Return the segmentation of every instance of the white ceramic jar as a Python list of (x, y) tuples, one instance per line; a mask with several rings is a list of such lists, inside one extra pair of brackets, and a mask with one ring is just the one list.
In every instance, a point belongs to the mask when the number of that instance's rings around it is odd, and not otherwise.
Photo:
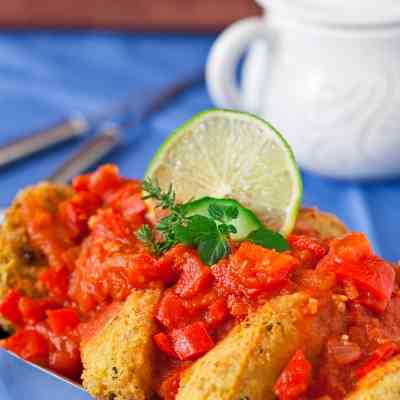
[[(240, 109), (258, 113), (267, 119), (281, 131), (293, 147), (298, 161), (304, 168), (329, 176), (340, 178), (379, 178), (400, 174), (400, 0), (259, 0), (268, 10), (267, 16), (242, 20), (232, 25), (217, 40), (210, 53), (207, 68), (207, 82), (210, 94), (217, 106)], [(249, 49), (243, 66), (241, 88), (236, 84), (235, 73), (241, 57)]]

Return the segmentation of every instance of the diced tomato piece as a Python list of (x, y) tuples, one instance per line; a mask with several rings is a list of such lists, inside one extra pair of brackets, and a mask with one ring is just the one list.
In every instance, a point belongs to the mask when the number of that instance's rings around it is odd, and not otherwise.
[(5, 340), (5, 348), (17, 354), (23, 358), (29, 361), (38, 363), (43, 364), (47, 364), (49, 348), (49, 345), (47, 339), (39, 333), (33, 330), (27, 330), (25, 329), (17, 331), (14, 335), (9, 338)]
[(205, 312), (206, 312), (209, 307), (217, 300), (219, 296), (216, 289), (211, 286), (211, 287), (205, 289), (199, 292), (195, 295), (191, 297), (186, 299), (182, 299), (186, 308), (191, 316), (195, 316), (196, 317)]
[(50, 297), (57, 302), (61, 303), (68, 299), (68, 293), (70, 273), (69, 269), (67, 267), (55, 268), (50, 267), (39, 276), (40, 281), (44, 284), (48, 291)]
[(98, 212), (94, 218), (90, 221), (91, 229), (95, 239), (103, 239), (111, 241), (115, 241), (122, 244), (133, 245), (136, 239), (135, 238), (134, 233), (128, 224), (124, 220), (120, 214), (112, 209), (105, 209)]
[(141, 181), (131, 179), (123, 181), (123, 185), (116, 190), (108, 194), (105, 200), (105, 204), (117, 210), (121, 210), (121, 206), (125, 199), (130, 198), (131, 196), (136, 194), (141, 196), (142, 189), (142, 185)]
[(157, 264), (157, 260), (152, 256), (146, 252), (134, 254), (128, 257), (128, 268), (132, 271), (134, 275), (131, 279), (131, 284), (137, 287), (141, 287), (141, 285), (150, 281), (159, 280), (163, 281), (166, 278), (161, 274), (164, 272), (159, 270)]
[(370, 257), (359, 264), (355, 264), (347, 262), (343, 262), (336, 264), (335, 271), (339, 279), (346, 279), (352, 281), (357, 288), (368, 292), (379, 301), (384, 301), (383, 303), (379, 304), (375, 307), (372, 301), (366, 301), (365, 305), (370, 305), (374, 308), (384, 311), (390, 299), (394, 289), (395, 277), (395, 272), (393, 267), (388, 263), (376, 257)]
[(81, 192), (70, 199), (61, 203), (59, 207), (60, 216), (63, 222), (71, 231), (74, 238), (81, 238), (89, 232), (88, 223), (89, 219), (101, 205), (100, 197), (90, 192)]
[(138, 228), (145, 223), (145, 214), (147, 209), (141, 194), (141, 185), (139, 181), (129, 180), (128, 182), (123, 184), (119, 189), (106, 196), (105, 201), (107, 206), (112, 208), (121, 214), (126, 221), (131, 225), (133, 229)]
[(176, 368), (164, 379), (158, 392), (160, 396), (163, 400), (175, 400), (176, 395), (178, 391), (182, 374), (186, 368), (182, 366)]
[(71, 295), (74, 300), (78, 305), (80, 311), (84, 313), (88, 313), (96, 309), (96, 308), (98, 304), (98, 295), (97, 297), (95, 293), (90, 293), (84, 289), (79, 291), (73, 292), (71, 290)]
[(52, 331), (57, 335), (61, 335), (65, 334), (69, 330), (74, 328), (78, 326), (80, 322), (80, 317), (76, 310), (71, 308), (63, 308), (65, 309), (53, 310), (48, 310), (46, 313), (48, 317), (48, 323)]
[(368, 292), (363, 293), (362, 291), (357, 298), (354, 301), (363, 305), (369, 309), (376, 312), (377, 313), (381, 313), (381, 315), (385, 311), (387, 306), (389, 305), (390, 301), (389, 299), (379, 299)]
[(361, 233), (351, 233), (340, 239), (336, 239), (331, 242), (329, 252), (334, 258), (338, 258), (344, 262), (357, 263), (373, 255), (373, 251), (365, 235)]
[[(151, 281), (160, 280), (155, 266), (156, 260), (150, 255), (143, 253), (135, 254), (118, 254), (115, 256), (110, 256), (106, 262), (111, 266), (104, 270), (99, 281), (96, 284), (99, 299), (106, 299), (110, 297), (114, 300), (122, 301), (126, 299), (133, 288), (143, 288)], [(121, 266), (112, 266), (113, 262)]]
[(178, 328), (186, 324), (189, 315), (187, 310), (184, 305), (182, 299), (177, 296), (173, 291), (167, 290), (163, 296), (158, 306), (155, 316), (156, 320), (169, 329), (173, 329)]
[(157, 262), (157, 268), (160, 272), (160, 276), (164, 277), (163, 281), (167, 284), (172, 284), (177, 280), (179, 275), (182, 271), (182, 266), (185, 260), (185, 256), (189, 250), (185, 245), (178, 244), (166, 252)]
[(242, 295), (234, 295), (234, 294), (228, 296), (227, 303), (229, 310), (230, 314), (234, 317), (238, 319), (242, 319), (247, 316), (250, 311), (252, 308), (251, 304), (251, 300), (250, 300)]
[(127, 196), (121, 200), (121, 207), (123, 211), (124, 215), (124, 217), (128, 220), (132, 215), (137, 214), (145, 213), (147, 208), (144, 202), (140, 193), (134, 193), (133, 195)]
[(276, 252), (248, 242), (243, 242), (235, 253), (229, 259), (227, 263), (225, 260), (220, 261), (217, 266), (212, 266), (212, 271), (219, 285), (232, 293), (239, 294), (243, 294), (251, 298), (257, 298), (260, 294), (282, 287), (287, 283), (289, 274), (298, 264), (298, 260), (289, 254)]
[(18, 304), (22, 296), (19, 292), (13, 289), (10, 289), (0, 305), (0, 312), (2, 316), (11, 322), (17, 325), (21, 324), (23, 320)]
[(27, 297), (22, 297), (19, 301), (18, 306), (22, 316), (25, 323), (31, 324), (35, 324), (46, 319), (46, 310), (57, 308), (57, 303), (50, 299), (34, 299)]
[(224, 298), (218, 298), (214, 303), (210, 305), (205, 315), (205, 321), (209, 329), (215, 329), (222, 325), (229, 317), (229, 310), (227, 306), (226, 302)]
[(156, 275), (158, 276), (158, 279), (165, 283), (165, 284), (170, 285), (177, 281), (178, 277), (178, 275), (174, 269), (171, 263), (166, 262), (162, 261), (163, 257), (160, 258), (160, 259), (156, 261), (155, 266)]
[(174, 358), (178, 358), (178, 357), (172, 346), (172, 344), (169, 337), (163, 332), (159, 332), (159, 333), (153, 336), (153, 340), (160, 350), (166, 354), (170, 357)]
[(358, 379), (360, 379), (376, 368), (380, 364), (388, 360), (397, 353), (398, 353), (399, 349), (397, 345), (393, 342), (389, 342), (379, 346), (370, 356), (367, 360), (365, 364), (356, 371), (356, 375)]
[(141, 191), (141, 186), (138, 181), (130, 181), (126, 183), (119, 189), (108, 196), (106, 201), (106, 205), (110, 206), (122, 212), (126, 218), (127, 217), (133, 214), (144, 213), (146, 210), (146, 206), (142, 198)]
[(228, 294), (243, 295), (240, 288), (240, 283), (237, 278), (238, 278), (236, 272), (232, 267), (230, 260), (233, 257), (231, 256), (229, 260), (225, 258), (221, 260), (210, 268), (216, 282), (216, 286), (225, 293)]
[(362, 355), (362, 351), (360, 347), (357, 343), (348, 340), (344, 340), (336, 338), (332, 338), (328, 340), (327, 346), (329, 354), (332, 354), (337, 364), (341, 365), (345, 365), (350, 364), (360, 359)]
[(312, 366), (300, 349), (294, 355), (279, 377), (274, 386), (274, 393), (278, 396), (279, 400), (294, 400), (298, 398), (306, 392), (310, 384)]
[(69, 351), (57, 350), (50, 354), (49, 360), (49, 364), (50, 368), (62, 375), (67, 377), (71, 379), (78, 379), (80, 376), (82, 371), (82, 367), (79, 349), (78, 347), (74, 347), (73, 349), (69, 349)]
[(179, 359), (183, 361), (186, 360), (192, 360), (197, 358), (208, 351), (215, 345), (208, 333), (205, 325), (203, 322), (199, 321), (180, 329), (175, 330), (171, 332), (170, 336), (173, 347)]
[(187, 253), (193, 253), (192, 249), (189, 248), (182, 244), (178, 244), (166, 252), (159, 260), (160, 264), (161, 263), (169, 264), (171, 268), (177, 273), (181, 273), (183, 269), (183, 266), (186, 260)]
[(73, 187), (75, 191), (79, 192), (83, 191), (87, 191), (89, 190), (90, 174), (84, 174), (74, 178), (72, 182), (72, 187)]
[(72, 271), (75, 267), (75, 263), (78, 258), (79, 257), (81, 248), (80, 245), (76, 245), (71, 247), (63, 253), (62, 257), (65, 265), (68, 269), (70, 271)]
[(184, 298), (189, 298), (193, 296), (208, 286), (212, 282), (213, 276), (209, 268), (204, 265), (200, 260), (198, 256), (193, 252), (186, 253), (184, 262), (182, 266), (182, 272), (175, 287), (175, 292), (180, 296)]
[(295, 235), (293, 234), (288, 237), (288, 241), (291, 247), (301, 250), (310, 250), (316, 257), (320, 259), (327, 254), (327, 249), (316, 239), (308, 236), (300, 235)]
[(96, 297), (98, 301), (103, 300), (110, 298), (113, 300), (122, 301), (126, 299), (129, 295), (133, 285), (130, 284), (130, 272), (127, 268), (121, 267), (115, 267), (113, 268), (109, 268), (103, 272), (102, 276), (98, 283)]
[(89, 184), (89, 191), (102, 197), (106, 196), (110, 190), (116, 190), (122, 185), (124, 181), (119, 175), (119, 171), (118, 167), (114, 165), (108, 164), (109, 165), (104, 165), (98, 168), (95, 172), (91, 174)]
[(395, 279), (395, 272), (393, 267), (388, 263), (373, 255), (371, 247), (364, 234), (356, 233), (352, 233), (341, 239), (332, 240), (328, 255), (318, 265), (317, 269), (334, 272), (339, 280), (352, 284), (359, 293), (355, 293), (351, 298), (378, 312), (383, 312), (390, 301), (394, 289)]
[(142, 225), (146, 223), (145, 215), (147, 209), (145, 204), (142, 199), (140, 194), (134, 194), (121, 200), (121, 208), (122, 214), (127, 221), (129, 222), (133, 229), (139, 229)]

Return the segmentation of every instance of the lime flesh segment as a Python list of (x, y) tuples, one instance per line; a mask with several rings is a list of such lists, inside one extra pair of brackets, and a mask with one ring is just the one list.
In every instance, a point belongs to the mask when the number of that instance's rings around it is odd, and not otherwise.
[(210, 217), (209, 210), (210, 204), (215, 204), (222, 207), (228, 207), (232, 206), (238, 208), (238, 217), (230, 221), (229, 224), (233, 225), (238, 232), (230, 235), (232, 239), (239, 241), (244, 239), (252, 232), (264, 226), (254, 213), (250, 210), (241, 206), (241, 204), (235, 200), (231, 199), (218, 199), (209, 197), (205, 197), (189, 203), (186, 209), (187, 216), (200, 215)]
[(157, 179), (162, 189), (166, 190), (172, 184), (176, 192), (178, 202), (183, 202), (207, 196), (235, 199), (251, 210), (270, 228), (287, 234), (292, 230), (301, 201), (302, 187), (300, 174), (291, 149), (278, 131), (265, 121), (251, 114), (228, 110), (215, 109), (198, 114), (174, 132), (159, 149), (150, 164), (145, 176)]

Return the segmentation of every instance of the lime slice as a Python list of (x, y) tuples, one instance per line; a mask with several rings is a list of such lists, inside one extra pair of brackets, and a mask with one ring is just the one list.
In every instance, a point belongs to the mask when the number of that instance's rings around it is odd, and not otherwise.
[(291, 148), (279, 132), (265, 121), (251, 114), (228, 110), (213, 109), (198, 114), (174, 132), (157, 151), (146, 172), (146, 177), (156, 178), (162, 189), (166, 190), (172, 184), (176, 192), (178, 202), (184, 202), (206, 196), (235, 199), (255, 213), (269, 228), (288, 234), (293, 228), (301, 201), (302, 189), (301, 177)]

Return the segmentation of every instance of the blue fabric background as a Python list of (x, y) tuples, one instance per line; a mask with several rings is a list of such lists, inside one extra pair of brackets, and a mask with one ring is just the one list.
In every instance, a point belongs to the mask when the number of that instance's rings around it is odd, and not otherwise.
[[(130, 35), (126, 34), (74, 32), (68, 33), (41, 32), (37, 33), (18, 33), (0, 34), (0, 144), (46, 125), (70, 113), (93, 111), (136, 91), (138, 104), (149, 94), (184, 74), (201, 70), (204, 66), (208, 50), (214, 40), (214, 36), (170, 35)], [(362, 184), (337, 182), (304, 173), (304, 203), (335, 213), (347, 223), (351, 229), (364, 231), (368, 234), (377, 252), (394, 261), (400, 258), (399, 234), (400, 210), (400, 180)], [(141, 177), (147, 163), (158, 146), (171, 131), (193, 114), (212, 105), (203, 84), (177, 98), (162, 111), (147, 121), (139, 128), (127, 131), (123, 145), (104, 161), (117, 163), (124, 174), (135, 177)], [(0, 400), (69, 400), (88, 399), (87, 395), (7, 356), (4, 352), (0, 352)], [(80, 143), (76, 142), (59, 147), (0, 170), (0, 207), (8, 205), (18, 189), (43, 179), (77, 148)]]

